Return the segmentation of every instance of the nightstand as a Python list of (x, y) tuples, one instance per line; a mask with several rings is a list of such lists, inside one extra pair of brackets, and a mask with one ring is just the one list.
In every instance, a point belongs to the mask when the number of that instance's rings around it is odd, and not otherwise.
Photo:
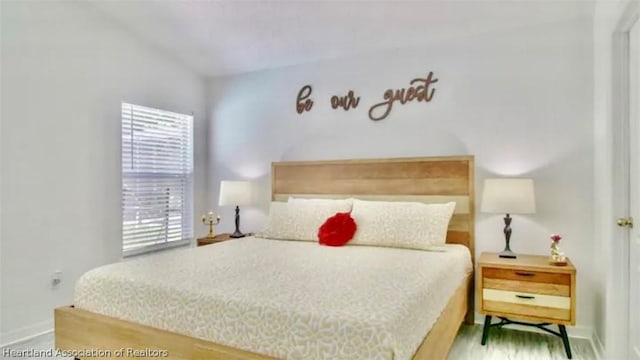
[[(556, 266), (548, 264), (549, 256), (527, 255), (517, 255), (516, 259), (499, 258), (497, 253), (482, 253), (478, 261), (478, 287), (479, 311), (486, 316), (484, 324), (482, 339), (482, 345), (486, 344), (491, 327), (500, 327), (510, 324), (533, 326), (562, 338), (563, 343), (568, 359), (572, 358), (569, 340), (567, 336), (565, 325), (575, 325), (576, 275), (576, 269), (569, 260), (566, 266)], [(547, 327), (553, 324), (558, 325), (559, 333)], [(491, 324), (492, 317), (498, 317), (500, 322)], [(513, 319), (523, 320), (528, 322), (518, 321)]]
[(232, 235), (228, 233), (224, 233), (216, 235), (212, 238), (206, 237), (198, 238), (197, 241), (197, 246), (202, 246), (216, 243), (233, 239), (230, 235)]

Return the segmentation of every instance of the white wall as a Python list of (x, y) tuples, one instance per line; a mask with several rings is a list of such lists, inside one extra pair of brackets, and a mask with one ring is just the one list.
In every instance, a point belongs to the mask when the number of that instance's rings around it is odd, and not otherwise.
[[(211, 172), (209, 184), (212, 203), (216, 203), (219, 179), (255, 179), (258, 192), (257, 206), (243, 209), (243, 231), (256, 231), (261, 227), (268, 204), (270, 162), (282, 160), (417, 156), (448, 154), (472, 154), (476, 156), (477, 191), (479, 203), (483, 179), (490, 176), (513, 175), (534, 177), (536, 183), (538, 214), (514, 217), (512, 247), (516, 252), (548, 254), (550, 233), (563, 234), (562, 247), (578, 268), (577, 327), (573, 334), (590, 336), (594, 321), (594, 277), (593, 194), (593, 68), (592, 17), (587, 15), (561, 23), (549, 23), (515, 29), (510, 32), (479, 34), (413, 49), (403, 49), (211, 80), (209, 84), (210, 151)], [(406, 87), (411, 79), (425, 75), (433, 70), (439, 80), (433, 102), (395, 105), (390, 116), (378, 122), (370, 121), (366, 115), (370, 106), (381, 101), (384, 89)], [(501, 216), (477, 213), (476, 252), (501, 250), (504, 245)], [(330, 95), (345, 93), (352, 89), (362, 98), (359, 107), (348, 112), (330, 109)], [(304, 84), (312, 84), (314, 105), (311, 112), (300, 115), (295, 112), (295, 96)], [(231, 209), (222, 209), (223, 221), (220, 231), (233, 228)]]
[[(2, 2), (1, 103), (2, 132), (0, 140), (2, 183), (0, 264), (1, 268), (0, 345), (52, 328), (52, 307), (72, 303), (73, 284), (81, 274), (94, 267), (119, 260), (121, 256), (120, 105), (122, 100), (164, 109), (195, 114), (195, 213), (200, 214), (206, 206), (206, 135), (207, 131), (204, 80), (96, 13), (90, 5), (70, 2), (44, 3)], [(63, 270), (63, 282), (57, 289), (50, 289), (50, 277), (56, 269)]]

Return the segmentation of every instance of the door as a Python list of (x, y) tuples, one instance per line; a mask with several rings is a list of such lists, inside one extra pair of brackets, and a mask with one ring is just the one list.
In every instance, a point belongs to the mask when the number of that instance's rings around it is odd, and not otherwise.
[[(630, 190), (630, 224), (628, 224), (630, 230), (629, 243), (629, 327), (629, 348), (628, 353), (631, 359), (640, 360), (640, 21), (636, 21), (630, 32), (629, 39), (629, 73), (630, 77), (629, 90), (629, 130)], [(635, 227), (631, 221), (636, 220)]]

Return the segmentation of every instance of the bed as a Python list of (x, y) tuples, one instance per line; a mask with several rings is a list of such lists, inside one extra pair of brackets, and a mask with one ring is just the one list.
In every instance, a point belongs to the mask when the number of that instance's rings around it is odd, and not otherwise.
[[(436, 252), (356, 246), (329, 248), (312, 243), (254, 238), (246, 238), (201, 248), (192, 248), (99, 268), (84, 275), (77, 287), (76, 306), (59, 308), (55, 310), (56, 346), (63, 350), (103, 349), (105, 354), (135, 358), (141, 355), (187, 359), (354, 358), (389, 359), (436, 359), (445, 358), (461, 323), (473, 317), (473, 157), (455, 157), (274, 163), (272, 169), (272, 199), (285, 202), (289, 197), (352, 197), (377, 200), (406, 200), (422, 202), (456, 201), (456, 211), (448, 228), (446, 249)], [(172, 277), (161, 275), (158, 269), (168, 266), (174, 269)], [(359, 284), (364, 285), (364, 290), (351, 291), (349, 297), (342, 296)], [(431, 264), (428, 272), (421, 263)], [(429, 277), (434, 271), (442, 276)]]

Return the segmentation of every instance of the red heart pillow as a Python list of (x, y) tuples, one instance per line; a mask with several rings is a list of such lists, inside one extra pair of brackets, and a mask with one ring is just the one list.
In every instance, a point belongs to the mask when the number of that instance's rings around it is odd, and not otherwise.
[(345, 212), (346, 213), (337, 213), (333, 216), (327, 219), (319, 229), (318, 233), (319, 243), (328, 246), (342, 246), (352, 239), (356, 231), (357, 227), (356, 223), (349, 213)]

